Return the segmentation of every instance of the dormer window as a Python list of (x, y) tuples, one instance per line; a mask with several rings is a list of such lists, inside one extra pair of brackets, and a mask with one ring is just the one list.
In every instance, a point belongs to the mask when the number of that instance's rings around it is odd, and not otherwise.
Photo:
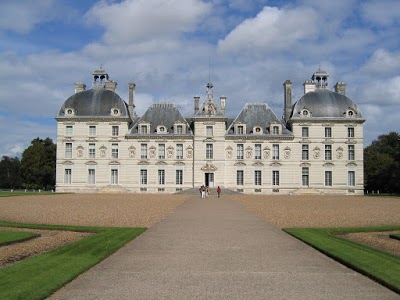
[(185, 123), (178, 122), (174, 124), (174, 130), (175, 134), (186, 134), (186, 128), (184, 124)]
[(258, 134), (262, 134), (263, 132), (262, 128), (259, 126), (255, 126), (253, 129), (253, 133)]
[(309, 111), (307, 110), (309, 109), (303, 108), (305, 109), (301, 110), (300, 115), (303, 117), (310, 117), (311, 115)]
[(235, 134), (238, 134), (242, 135), (246, 133), (246, 128), (245, 124), (238, 123), (240, 124), (235, 124), (234, 126), (234, 130)]
[(65, 111), (65, 115), (72, 116), (74, 116), (75, 112), (73, 108), (67, 108)]
[(120, 114), (120, 110), (117, 108), (112, 108), (111, 110), (111, 114), (114, 116), (119, 116)]
[(145, 124), (141, 124), (140, 126), (139, 124), (139, 134), (148, 134), (149, 132), (149, 125)]
[(348, 109), (350, 110), (347, 110), (346, 115), (347, 117), (351, 118), (355, 117), (355, 113), (352, 109)]
[(271, 124), (269, 130), (270, 130), (270, 134), (274, 135), (278, 135), (282, 133), (282, 128), (280, 124), (274, 123), (276, 124)]
[(168, 133), (167, 132), (166, 127), (162, 125), (161, 125), (157, 127), (157, 133), (162, 134)]

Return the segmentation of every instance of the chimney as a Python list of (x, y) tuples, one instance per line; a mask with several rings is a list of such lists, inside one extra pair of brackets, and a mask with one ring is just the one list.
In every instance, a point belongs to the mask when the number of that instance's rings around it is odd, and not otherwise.
[(135, 107), (134, 100), (134, 94), (135, 86), (136, 86), (134, 82), (129, 82), (129, 103), (128, 108), (131, 118), (136, 117)]
[(86, 85), (82, 83), (78, 82), (80, 83), (76, 83), (74, 84), (75, 92), (76, 93), (80, 92), (85, 91), (86, 87)]
[(200, 98), (199, 96), (195, 96), (194, 99), (194, 114), (197, 114), (199, 110), (199, 102)]
[(306, 80), (303, 85), (304, 87), (304, 94), (306, 94), (306, 93), (315, 91), (316, 86), (314, 81), (310, 80)]
[(290, 117), (292, 106), (292, 83), (290, 80), (286, 80), (283, 85), (284, 87), (284, 119), (287, 123)]
[(335, 91), (335, 92), (340, 94), (345, 95), (346, 91), (346, 83), (342, 82), (337, 82), (335, 86), (334, 85)]
[(222, 96), (220, 98), (221, 111), (223, 115), (225, 115), (226, 103), (226, 98), (228, 97)]
[(111, 90), (111, 91), (115, 92), (117, 84), (115, 81), (111, 80), (110, 81), (106, 81), (105, 83), (105, 87), (107, 90)]

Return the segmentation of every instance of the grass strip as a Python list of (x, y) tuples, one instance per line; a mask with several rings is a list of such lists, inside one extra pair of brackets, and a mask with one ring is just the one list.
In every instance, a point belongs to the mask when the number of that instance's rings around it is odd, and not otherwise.
[(12, 192), (6, 191), (0, 191), (0, 197), (6, 197), (19, 196), (36, 195), (55, 195), (55, 193), (53, 192), (44, 191), (38, 192), (32, 192), (16, 191)]
[(63, 230), (87, 232), (97, 233), (96, 234), (37, 256), (32, 257), (3, 269), (0, 269), (0, 299), (44, 299), (88, 269), (92, 267), (113, 253), (146, 230), (146, 228), (116, 228), (88, 227), (27, 224), (0, 222), (0, 226), (4, 226), (28, 228), (56, 230)]
[(0, 231), (0, 246), (3, 246), (11, 244), (18, 242), (22, 242), (39, 236), (41, 235), (29, 232), (22, 232), (4, 231)]
[(385, 227), (345, 228), (285, 228), (284, 231), (297, 238), (328, 256), (336, 260), (354, 270), (365, 275), (394, 291), (400, 294), (400, 257), (387, 252), (372, 248), (363, 244), (341, 238), (339, 234), (355, 232), (375, 232), (382, 231), (399, 230), (400, 226), (383, 226)]

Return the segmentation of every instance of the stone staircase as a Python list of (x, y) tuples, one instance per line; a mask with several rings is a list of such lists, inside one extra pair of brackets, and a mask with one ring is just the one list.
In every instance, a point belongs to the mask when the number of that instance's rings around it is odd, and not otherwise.
[[(198, 195), (200, 196), (199, 188), (190, 188), (192, 189), (187, 189), (180, 192), (175, 193), (177, 194), (192, 195)], [(221, 188), (221, 195), (227, 195), (240, 194), (240, 193), (229, 189), (223, 188)], [(210, 188), (210, 195), (217, 195), (217, 189), (215, 186), (214, 188)]]

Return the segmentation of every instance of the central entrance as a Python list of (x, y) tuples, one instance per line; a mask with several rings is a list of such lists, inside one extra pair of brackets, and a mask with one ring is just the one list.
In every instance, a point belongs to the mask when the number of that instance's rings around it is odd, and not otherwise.
[(205, 173), (205, 186), (214, 187), (214, 173)]

